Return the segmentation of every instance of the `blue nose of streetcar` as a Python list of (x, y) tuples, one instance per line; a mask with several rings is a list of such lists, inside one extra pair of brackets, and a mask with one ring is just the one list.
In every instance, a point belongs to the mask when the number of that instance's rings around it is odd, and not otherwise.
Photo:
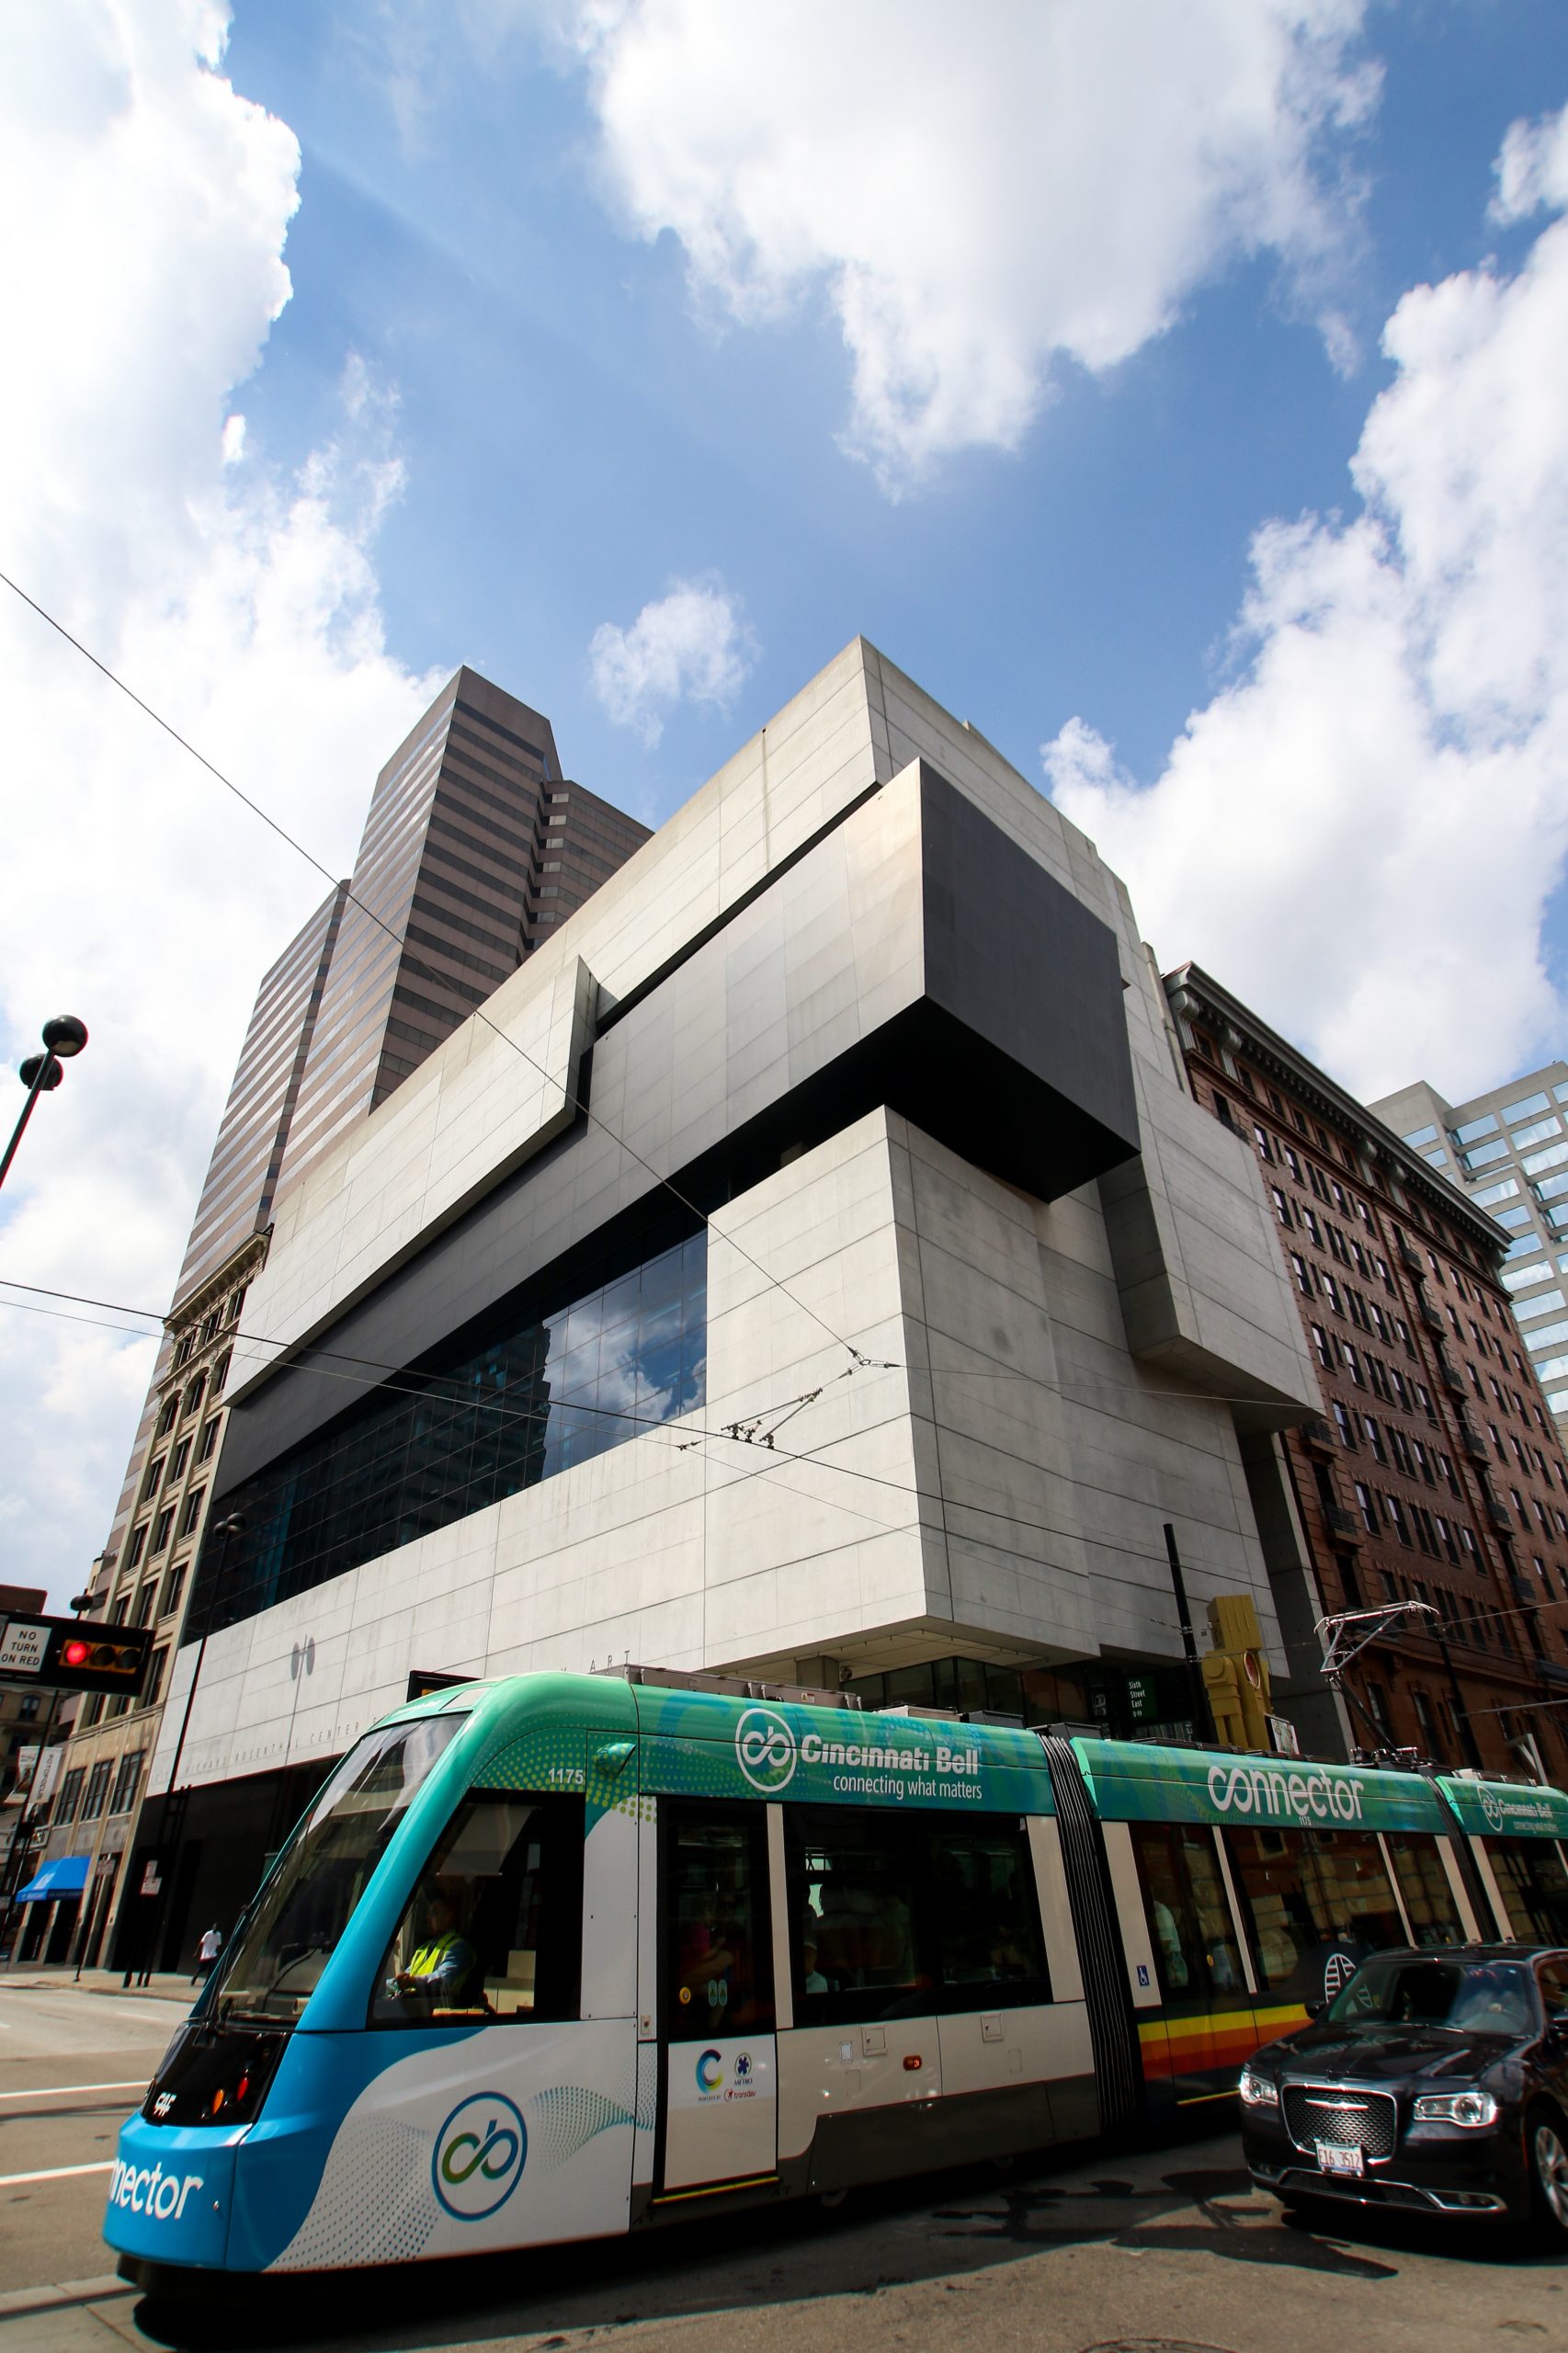
[(238, 2146), (248, 2128), (158, 2126), (139, 2114), (122, 2126), (109, 2187), (104, 2234), (109, 2245), (122, 2255), (154, 2264), (221, 2269), (226, 2258)]

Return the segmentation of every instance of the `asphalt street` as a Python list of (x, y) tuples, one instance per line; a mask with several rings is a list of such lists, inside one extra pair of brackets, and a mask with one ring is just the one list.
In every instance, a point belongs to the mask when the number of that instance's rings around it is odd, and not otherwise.
[(129, 2111), (180, 2013), (171, 2003), (103, 1993), (9, 1989), (0, 1981), (0, 2353), (112, 2353), (113, 2343), (256, 2353), (332, 2347), (343, 2353), (1469, 2353), (1483, 2347), (1568, 2353), (1568, 2261), (1504, 2237), (1390, 2215), (1306, 2229), (1250, 2188), (1230, 2130), (1173, 2146), (1083, 2153), (1007, 2170), (971, 2169), (850, 2199), (833, 2213), (813, 2206), (690, 2223), (642, 2239), (316, 2281), (253, 2284), (229, 2307), (155, 2308), (117, 2281), (97, 2232), (108, 2174), (60, 2172), (72, 2165), (108, 2165), (118, 2120)]

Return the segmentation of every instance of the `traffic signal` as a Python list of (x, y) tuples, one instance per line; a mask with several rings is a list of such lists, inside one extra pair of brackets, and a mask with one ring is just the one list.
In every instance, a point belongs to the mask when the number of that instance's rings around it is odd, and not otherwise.
[(1271, 1703), (1270, 1679), (1255, 1605), (1249, 1596), (1216, 1596), (1207, 1606), (1213, 1647), (1201, 1660), (1202, 1676), (1214, 1719), (1217, 1738), (1223, 1746), (1256, 1751), (1269, 1750), (1268, 1718)]
[(28, 1679), (47, 1688), (133, 1698), (141, 1696), (153, 1641), (152, 1631), (61, 1619), (32, 1620), (43, 1634), (41, 1655)]

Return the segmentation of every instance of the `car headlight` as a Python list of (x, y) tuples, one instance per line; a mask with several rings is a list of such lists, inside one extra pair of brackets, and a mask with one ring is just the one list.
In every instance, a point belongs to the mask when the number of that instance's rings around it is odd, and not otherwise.
[(1491, 2093), (1468, 2089), (1460, 2093), (1416, 2097), (1414, 2108), (1414, 2119), (1419, 2122), (1441, 2121), (1472, 2129), (1483, 2128), (1494, 2123), (1498, 2114), (1498, 2102)]
[(1258, 2107), (1278, 2107), (1278, 2090), (1274, 2083), (1248, 2066), (1244, 2068), (1239, 2077), (1238, 2091), (1244, 2104)]

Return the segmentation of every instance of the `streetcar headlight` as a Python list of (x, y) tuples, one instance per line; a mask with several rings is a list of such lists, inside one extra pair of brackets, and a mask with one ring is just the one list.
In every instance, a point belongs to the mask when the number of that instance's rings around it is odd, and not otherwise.
[(1475, 2090), (1468, 2090), (1460, 2093), (1416, 2097), (1414, 2108), (1414, 2119), (1419, 2122), (1446, 2122), (1471, 2129), (1481, 2129), (1494, 2123), (1498, 2114), (1498, 2102), (1490, 2093)]
[(1278, 2086), (1248, 2066), (1243, 2069), (1239, 2078), (1238, 2088), (1241, 2099), (1246, 2105), (1257, 2107), (1278, 2106)]

